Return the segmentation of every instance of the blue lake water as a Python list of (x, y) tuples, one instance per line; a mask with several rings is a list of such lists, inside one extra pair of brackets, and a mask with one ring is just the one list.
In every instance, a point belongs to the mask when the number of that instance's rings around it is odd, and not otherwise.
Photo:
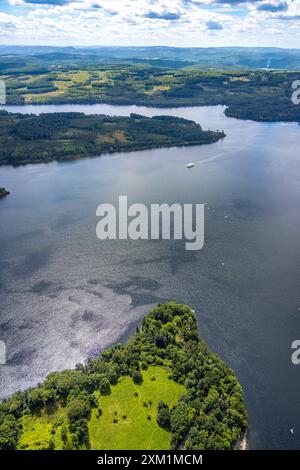
[[(0, 185), (11, 191), (11, 195), (0, 201), (0, 338), (7, 344), (8, 364), (0, 368), (0, 398), (35, 384), (52, 371), (71, 367), (129, 333), (150, 307), (159, 301), (173, 299), (191, 305), (197, 312), (201, 334), (211, 348), (230, 364), (244, 387), (250, 420), (249, 442), (251, 448), (300, 448), (300, 368), (291, 364), (291, 342), (300, 338), (300, 225), (299, 208), (300, 186), (300, 127), (296, 124), (270, 124), (230, 119), (225, 116), (223, 107), (160, 109), (132, 106), (72, 105), (10, 106), (11, 111), (34, 113), (76, 110), (87, 113), (127, 115), (132, 111), (147, 115), (172, 114), (195, 120), (206, 129), (224, 129), (228, 137), (216, 144), (181, 148), (160, 149), (102, 156), (78, 161), (0, 168)], [(205, 244), (202, 251), (186, 252), (182, 241), (99, 241), (96, 237), (96, 207), (103, 202), (116, 203), (120, 195), (128, 195), (129, 203), (205, 203)], [(185, 167), (188, 162), (198, 162), (192, 170)]]

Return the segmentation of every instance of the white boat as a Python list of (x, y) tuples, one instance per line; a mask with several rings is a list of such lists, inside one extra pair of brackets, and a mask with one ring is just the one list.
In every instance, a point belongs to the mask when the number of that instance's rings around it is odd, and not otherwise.
[(190, 163), (185, 166), (188, 168), (192, 168), (197, 164), (193, 163)]

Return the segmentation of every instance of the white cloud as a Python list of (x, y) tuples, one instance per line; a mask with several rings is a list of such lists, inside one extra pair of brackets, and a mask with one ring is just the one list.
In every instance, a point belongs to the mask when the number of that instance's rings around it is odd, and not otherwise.
[[(275, 6), (285, 4), (284, 0), (138, 0), (8, 0), (11, 6), (10, 13), (0, 12), (0, 43), (32, 44), (119, 45), (145, 45), (160, 44), (185, 46), (222, 45), (277, 45), (290, 47), (299, 45), (300, 32), (295, 31), (294, 24), (299, 11), (300, 0), (287, 0), (287, 8)], [(283, 15), (287, 19), (293, 17), (294, 21), (284, 21)]]

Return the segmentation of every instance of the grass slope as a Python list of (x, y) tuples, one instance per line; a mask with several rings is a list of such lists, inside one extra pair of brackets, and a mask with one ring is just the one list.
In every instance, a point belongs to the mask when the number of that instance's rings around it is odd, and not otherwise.
[(167, 368), (152, 366), (147, 370), (143, 372), (143, 383), (136, 386), (130, 377), (123, 377), (117, 385), (112, 387), (112, 393), (107, 396), (101, 396), (97, 391), (98, 404), (102, 411), (102, 416), (97, 417), (97, 411), (94, 409), (88, 426), (89, 430), (91, 449), (106, 450), (136, 450), (143, 449), (164, 450), (170, 448), (170, 433), (158, 426), (156, 419), (158, 401), (163, 400), (170, 406), (174, 405), (186, 391), (185, 387), (169, 379)]

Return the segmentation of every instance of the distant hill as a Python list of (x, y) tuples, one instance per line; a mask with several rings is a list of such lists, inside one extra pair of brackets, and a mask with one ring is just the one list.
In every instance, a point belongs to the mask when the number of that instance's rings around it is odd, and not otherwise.
[(152, 47), (110, 47), (106, 46), (100, 47), (65, 47), (43, 46), (0, 46), (0, 55), (18, 55), (35, 57), (39, 61), (47, 63), (55, 62), (70, 63), (78, 62), (89, 64), (103, 62), (123, 61), (148, 63), (153, 65), (182, 68), (191, 65), (198, 65), (203, 67), (238, 68), (249, 68), (295, 70), (300, 70), (300, 49), (293, 49), (245, 47), (227, 47), (219, 48), (215, 47), (203, 48), (198, 47), (192, 48), (182, 48), (158, 46)]

